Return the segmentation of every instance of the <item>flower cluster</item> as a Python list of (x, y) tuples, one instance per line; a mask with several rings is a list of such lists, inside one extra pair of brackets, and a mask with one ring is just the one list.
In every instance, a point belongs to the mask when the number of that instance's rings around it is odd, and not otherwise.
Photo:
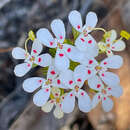
[[(29, 37), (25, 43), (25, 50), (18, 47), (14, 48), (12, 52), (12, 56), (16, 59), (23, 59), (25, 62), (18, 65), (17, 64), (14, 70), (16, 76), (21, 77), (23, 76), (33, 68), (37, 66), (44, 67), (47, 71), (46, 76), (40, 77), (32, 77), (25, 80), (23, 84), (23, 89), (27, 92), (31, 93), (35, 91), (35, 95), (33, 96), (33, 100), (34, 104), (41, 108), (45, 112), (50, 112), (55, 104), (54, 116), (59, 119), (63, 117), (64, 113), (69, 113), (74, 110), (76, 97), (78, 101), (78, 105), (79, 109), (83, 112), (88, 112), (95, 107), (101, 100), (102, 104), (103, 110), (107, 112), (111, 110), (113, 106), (113, 102), (110, 98), (110, 96), (119, 97), (121, 96), (123, 92), (120, 84), (120, 80), (118, 76), (112, 72), (108, 71), (111, 69), (117, 69), (121, 67), (123, 63), (122, 57), (118, 55), (114, 55), (114, 51), (121, 51), (125, 49), (125, 44), (122, 39), (125, 33), (122, 32), (121, 38), (117, 39), (117, 35), (115, 30), (108, 31), (108, 32), (101, 28), (97, 28), (95, 27), (98, 21), (97, 15), (93, 12), (89, 12), (86, 17), (86, 21), (84, 27), (83, 25), (81, 15), (78, 11), (75, 10), (70, 12), (68, 17), (69, 21), (72, 26), (73, 39), (66, 39), (66, 33), (64, 24), (62, 20), (58, 19), (53, 20), (51, 24), (51, 28), (52, 34), (48, 29), (44, 28), (39, 29), (36, 33), (36, 38), (32, 31), (29, 33)], [(90, 33), (95, 30), (102, 30), (104, 33), (103, 37), (101, 41), (97, 42)], [(27, 47), (27, 43), (28, 39), (33, 41), (32, 46), (31, 53), (28, 52)], [(49, 53), (39, 55), (42, 51), (43, 47), (49, 48)], [(107, 58), (103, 59), (99, 58), (99, 54), (103, 54)], [(90, 98), (89, 93), (94, 92), (94, 96)]]

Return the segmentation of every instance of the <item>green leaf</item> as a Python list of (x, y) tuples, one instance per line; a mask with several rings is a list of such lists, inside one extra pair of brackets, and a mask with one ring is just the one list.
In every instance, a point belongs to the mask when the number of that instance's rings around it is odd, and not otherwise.
[(49, 52), (53, 58), (55, 57), (56, 53), (56, 48), (49, 48)]
[(74, 38), (74, 42), (80, 34), (81, 33), (76, 30), (77, 29), (72, 28), (72, 33)]
[(73, 71), (74, 71), (75, 67), (77, 67), (80, 63), (75, 62), (70, 60), (70, 65), (69, 69)]

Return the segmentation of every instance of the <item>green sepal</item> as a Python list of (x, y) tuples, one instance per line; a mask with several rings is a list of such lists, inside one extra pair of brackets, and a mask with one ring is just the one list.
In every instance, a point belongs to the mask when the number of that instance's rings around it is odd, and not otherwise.
[(34, 64), (33, 63), (32, 68), (34, 68), (39, 65), (36, 64)]
[(75, 29), (72, 27), (72, 32), (74, 40), (75, 41), (80, 34), (80, 32), (79, 32)]
[(48, 68), (50, 67), (45, 67), (41, 69), (41, 71), (43, 75), (43, 77), (46, 77), (47, 76)]
[(52, 57), (54, 58), (56, 54), (56, 48), (49, 48), (49, 52)]
[(65, 39), (63, 43), (71, 45), (74, 45), (74, 42), (69, 39)]
[(75, 67), (77, 67), (80, 63), (75, 62), (70, 60), (70, 65), (69, 69), (73, 71), (74, 71)]
[(94, 93), (98, 93), (98, 91), (91, 88), (89, 88), (89, 92)]

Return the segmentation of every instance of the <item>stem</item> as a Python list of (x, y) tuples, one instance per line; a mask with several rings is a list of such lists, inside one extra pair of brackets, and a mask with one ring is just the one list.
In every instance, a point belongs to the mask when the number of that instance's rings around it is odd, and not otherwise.
[(91, 30), (99, 30), (104, 32), (105, 34), (106, 32), (106, 30), (102, 28), (94, 28)]

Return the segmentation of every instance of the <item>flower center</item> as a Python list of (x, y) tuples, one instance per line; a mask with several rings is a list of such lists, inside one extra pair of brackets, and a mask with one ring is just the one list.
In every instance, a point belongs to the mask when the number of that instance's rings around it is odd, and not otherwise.
[(57, 45), (57, 46), (59, 49), (63, 49), (63, 45), (58, 42)]
[(76, 85), (75, 87), (75, 91), (78, 92), (79, 88), (80, 87)]
[(56, 98), (56, 103), (60, 103), (60, 98)]
[(98, 71), (99, 71), (103, 68), (101, 66), (97, 66), (94, 68)]
[(29, 60), (30, 62), (34, 62), (35, 58), (33, 55)]
[(47, 85), (51, 84), (53, 82), (51, 81), (53, 80), (49, 79), (44, 83)]
[(102, 94), (105, 94), (106, 96), (107, 92), (105, 89), (102, 89), (101, 93), (102, 91)]

